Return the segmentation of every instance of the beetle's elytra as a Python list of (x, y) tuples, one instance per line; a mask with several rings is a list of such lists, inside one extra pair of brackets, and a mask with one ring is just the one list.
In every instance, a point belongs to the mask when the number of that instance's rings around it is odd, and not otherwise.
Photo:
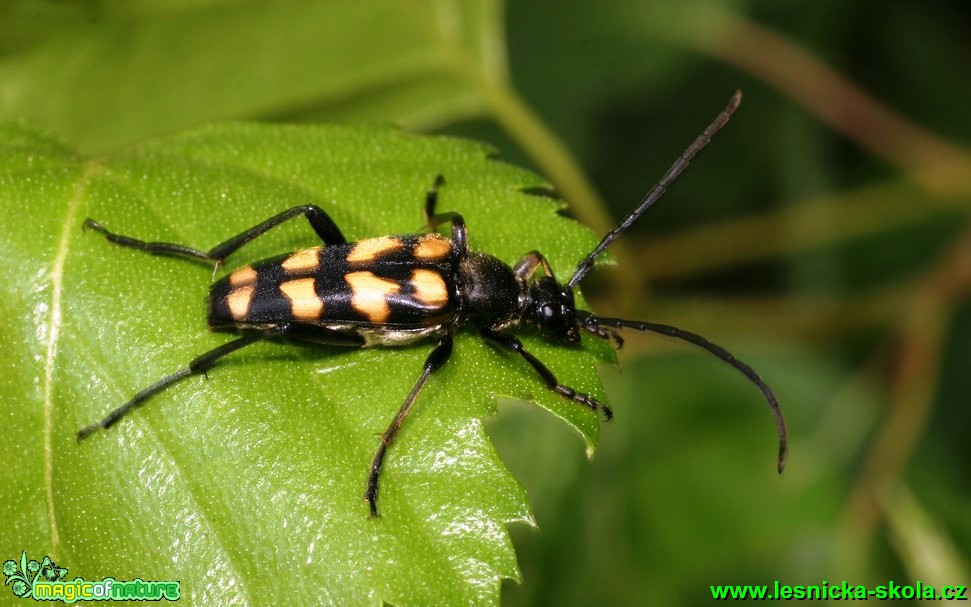
[(221, 358), (259, 340), (280, 337), (339, 346), (406, 346), (425, 339), (435, 342), (420, 375), (379, 442), (366, 483), (365, 498), (372, 516), (376, 516), (380, 474), (385, 455), (430, 375), (447, 362), (453, 349), (452, 335), (463, 326), (472, 326), (483, 339), (518, 354), (531, 366), (550, 390), (580, 405), (601, 411), (608, 420), (612, 414), (606, 405), (559, 382), (554, 373), (528, 351), (510, 330), (526, 326), (553, 342), (579, 343), (583, 333), (608, 340), (619, 329), (657, 332), (698, 345), (737, 369), (760, 389), (775, 416), (779, 437), (778, 469), (781, 473), (787, 454), (787, 429), (775, 396), (756, 372), (724, 349), (695, 334), (668, 325), (601, 317), (575, 307), (573, 288), (590, 272), (597, 257), (656, 202), (725, 123), (741, 102), (741, 92), (736, 92), (723, 112), (691, 144), (633, 211), (581, 260), (567, 283), (558, 282), (549, 263), (539, 251), (528, 252), (513, 268), (487, 254), (469, 250), (465, 220), (456, 212), (436, 213), (438, 193), (445, 181), (439, 176), (425, 198), (425, 217), (430, 228), (450, 223), (450, 237), (432, 233), (383, 236), (349, 243), (331, 218), (316, 205), (293, 207), (205, 252), (175, 243), (147, 242), (113, 233), (89, 218), (84, 224), (117, 244), (155, 254), (175, 255), (212, 261), (218, 267), (230, 254), (274, 227), (296, 216), (305, 216), (324, 244), (243, 266), (212, 284), (208, 301), (208, 321), (212, 329), (239, 332), (241, 336), (192, 360), (186, 368), (160, 379), (99, 421), (78, 431), (79, 441), (100, 428), (107, 428), (156, 393), (186, 377), (206, 371)]

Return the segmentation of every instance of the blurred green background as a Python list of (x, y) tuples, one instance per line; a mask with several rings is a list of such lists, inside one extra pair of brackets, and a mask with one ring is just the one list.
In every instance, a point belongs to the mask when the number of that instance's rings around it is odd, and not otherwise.
[(971, 157), (970, 10), (965, 2), (584, 1), (538, 2), (238, 2), (226, 0), (123, 1), (8, 1), (0, 4), (0, 118), (27, 117), (91, 154), (110, 153), (148, 138), (215, 121), (392, 122), (417, 132), (459, 135), (491, 142), (508, 161), (533, 168), (550, 179), (576, 216), (602, 233), (631, 207), (739, 87), (746, 96), (737, 115), (658, 207), (649, 213), (616, 251), (620, 267), (600, 270), (586, 287), (598, 313), (673, 323), (719, 342), (756, 367), (779, 394), (791, 429), (790, 465), (780, 479), (774, 472), (775, 430), (756, 390), (717, 360), (657, 337), (629, 335), (619, 368), (602, 371), (616, 413), (591, 464), (574, 432), (538, 409), (505, 402), (488, 426), (499, 449), (530, 495), (539, 529), (513, 528), (524, 581), (503, 586), (507, 605), (693, 605), (710, 600), (709, 584), (913, 583), (969, 585), (971, 536), (971, 302)]

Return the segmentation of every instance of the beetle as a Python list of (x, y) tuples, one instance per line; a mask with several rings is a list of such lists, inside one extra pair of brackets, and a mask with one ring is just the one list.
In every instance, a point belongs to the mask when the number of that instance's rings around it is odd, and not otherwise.
[(437, 212), (438, 193), (445, 180), (438, 176), (425, 198), (425, 219), (432, 229), (446, 223), (451, 227), (448, 237), (433, 231), (348, 242), (335, 222), (316, 205), (294, 206), (206, 251), (168, 242), (148, 242), (115, 233), (89, 218), (83, 226), (101, 233), (112, 243), (156, 254), (181, 256), (209, 261), (218, 269), (227, 257), (269, 230), (294, 217), (304, 216), (324, 244), (241, 266), (212, 284), (208, 299), (208, 323), (213, 330), (237, 331), (240, 336), (193, 359), (186, 367), (145, 388), (101, 420), (78, 431), (78, 442), (100, 429), (106, 429), (158, 392), (189, 376), (204, 373), (221, 358), (258, 341), (281, 337), (320, 344), (356, 347), (400, 347), (427, 340), (436, 342), (410, 392), (382, 436), (370, 465), (364, 497), (372, 517), (378, 516), (379, 481), (386, 454), (429, 377), (448, 361), (453, 349), (453, 336), (462, 326), (471, 325), (486, 342), (518, 354), (554, 393), (612, 418), (609, 406), (560, 382), (548, 367), (527, 350), (510, 329), (529, 327), (551, 342), (569, 345), (580, 344), (582, 333), (622, 343), (614, 331), (624, 329), (659, 333), (699, 346), (735, 368), (759, 388), (774, 415), (779, 439), (778, 470), (781, 474), (787, 455), (787, 430), (779, 404), (771, 389), (752, 368), (706, 338), (675, 327), (649, 322), (600, 317), (575, 307), (574, 288), (591, 270), (597, 257), (663, 195), (740, 105), (741, 93), (736, 91), (726, 107), (690, 145), (634, 209), (580, 261), (568, 282), (559, 283), (548, 260), (538, 251), (530, 251), (512, 268), (495, 257), (469, 249), (465, 220), (457, 211)]

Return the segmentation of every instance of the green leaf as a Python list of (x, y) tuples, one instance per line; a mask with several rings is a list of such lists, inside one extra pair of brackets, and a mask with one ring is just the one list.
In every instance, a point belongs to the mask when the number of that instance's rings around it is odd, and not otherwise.
[(490, 0), (462, 2), (375, 0), (357, 3), (280, 0), (268, 3), (183, 0), (177, 3), (112, 1), (58, 4), (15, 1), (0, 7), (0, 116), (27, 117), (57, 131), (69, 142), (81, 142), (91, 150), (112, 150), (143, 138), (227, 118), (315, 119), (325, 115), (330, 122), (363, 119), (430, 125), (481, 113), (485, 103), (475, 81), (504, 66), (500, 5)]
[[(206, 330), (203, 301), (210, 281), (210, 266), (118, 247), (80, 226), (87, 216), (122, 234), (207, 248), (296, 203), (316, 203), (330, 213), (349, 239), (420, 231), (424, 194), (438, 173), (447, 177), (439, 208), (460, 211), (467, 221), (471, 246), (512, 263), (531, 249), (542, 250), (563, 278), (596, 240), (584, 227), (557, 215), (561, 202), (527, 193), (545, 185), (536, 175), (490, 159), (484, 146), (462, 140), (417, 137), (378, 127), (290, 127), (238, 124), (193, 131), (104, 158), (85, 158), (51, 137), (18, 123), (0, 128), (0, 305), (4, 320), (0, 325), (0, 409), (8, 439), (0, 442), (4, 494), (0, 554), (48, 554), (74, 576), (181, 580), (184, 595), (197, 604), (273, 603), (361, 605), (497, 604), (500, 579), (519, 576), (505, 524), (532, 521), (523, 490), (501, 463), (482, 430), (482, 418), (494, 412), (497, 395), (535, 401), (575, 427), (592, 447), (600, 425), (594, 413), (551, 394), (523, 360), (486, 346), (468, 329), (458, 334), (453, 359), (429, 381), (390, 452), (382, 478), (381, 518), (372, 521), (362, 497), (370, 459), (384, 430), (420, 372), (430, 344), (396, 349), (319, 348), (280, 343), (257, 344), (223, 360), (205, 378), (192, 377), (159, 394), (115, 426), (77, 444), (75, 433), (162, 376), (184, 367), (191, 358), (230, 339)], [(595, 367), (610, 358), (610, 345), (585, 343), (583, 348), (558, 347), (524, 333), (526, 346), (574, 388), (603, 398)], [(299, 219), (272, 231), (231, 257), (229, 267), (316, 243), (312, 230)]]
[(30, 0), (14, 0), (0, 8), (0, 118), (27, 118), (58, 132), (67, 141), (99, 154), (151, 137), (217, 121), (248, 119), (321, 122), (390, 121), (412, 129), (431, 129), (487, 114), (502, 124), (573, 204), (574, 215), (603, 231), (612, 227), (592, 186), (558, 138), (518, 95), (508, 77), (503, 4), (494, 0), (378, 0), (360, 3), (281, 0), (269, 3), (184, 0), (174, 3), (116, 1), (40, 5)]

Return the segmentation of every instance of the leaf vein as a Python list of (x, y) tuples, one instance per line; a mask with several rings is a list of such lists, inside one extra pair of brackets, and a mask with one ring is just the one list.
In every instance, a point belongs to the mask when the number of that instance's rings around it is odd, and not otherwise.
[[(232, 557), (231, 551), (227, 549), (217, 525), (212, 524), (213, 517), (207, 511), (190, 481), (191, 475), (185, 474), (173, 451), (165, 447), (164, 443), (159, 440), (150, 424), (142, 423), (143, 431), (148, 437), (153, 439), (153, 443), (161, 453), (161, 461), (168, 462), (178, 476), (182, 478), (192, 503), (197, 508), (200, 515), (199, 521), (207, 530), (206, 536), (214, 539), (225, 558), (226, 566), (233, 575), (244, 599), (244, 604), (250, 604), (251, 600), (245, 579)], [(102, 362), (85, 344), (79, 336), (69, 330), (64, 330), (64, 340), (70, 343), (80, 358), (84, 359), (92, 369), (102, 380), (107, 388), (114, 391), (121, 398), (126, 398), (130, 395), (112, 379), (112, 375)]]
[(95, 162), (88, 162), (81, 173), (67, 202), (65, 218), (55, 254), (48, 276), (51, 287), (51, 300), (44, 369), (43, 398), (43, 417), (42, 430), (44, 483), (52, 550), (56, 550), (60, 542), (54, 502), (52, 429), (53, 415), (53, 379), (60, 335), (64, 270), (79, 207), (83, 196), (91, 179), (98, 167)]

